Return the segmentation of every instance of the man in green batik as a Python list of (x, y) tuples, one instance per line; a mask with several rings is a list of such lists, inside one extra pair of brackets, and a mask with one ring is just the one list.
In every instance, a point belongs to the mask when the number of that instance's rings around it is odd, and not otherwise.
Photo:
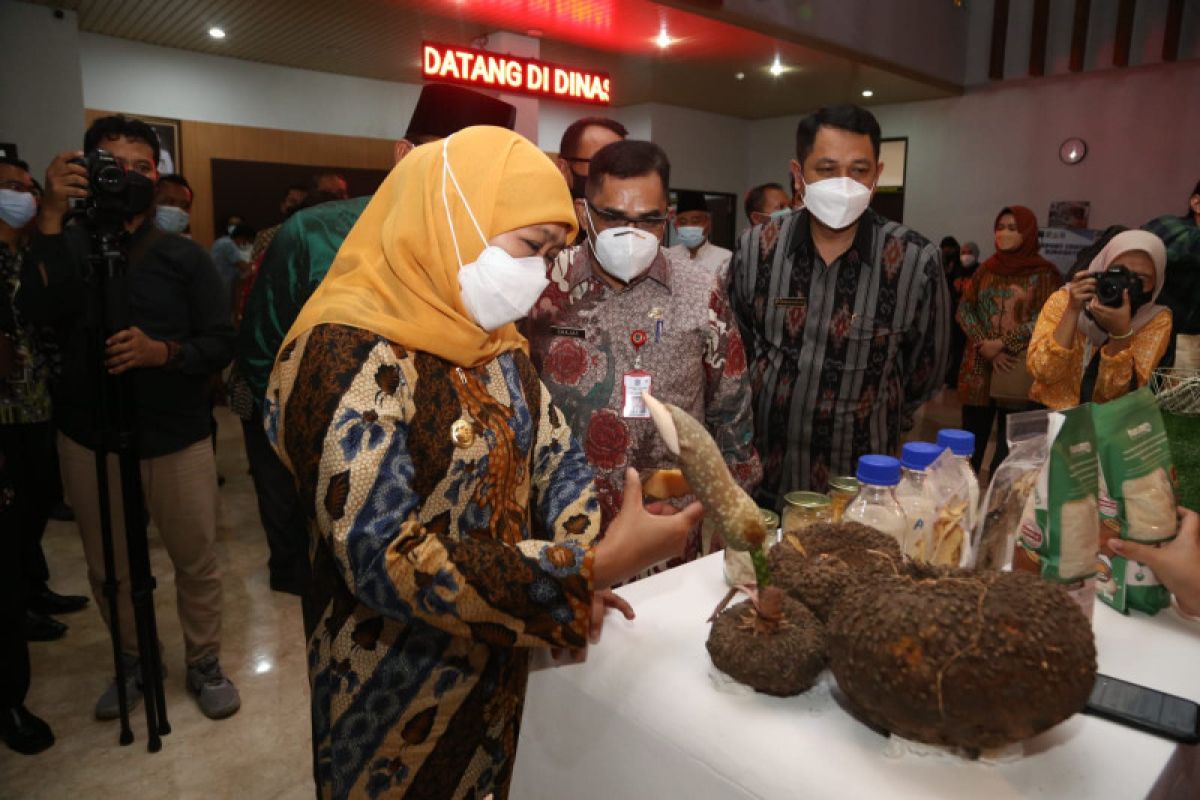
[[(344, 240), (372, 197), (363, 197), (327, 202), (294, 213), (279, 229), (265, 254), (254, 286), (248, 298), (237, 340), (231, 405), (243, 420), (246, 450), (270, 551), (269, 568), (271, 589), (304, 596), (309, 577), (307, 524), (289, 472), (278, 460), (267, 440), (261, 419), (264, 394), (277, 351), (304, 304), (323, 279)], [(394, 156), (397, 163), (415, 147), (450, 135), (472, 125), (493, 125), (513, 129), (516, 108), (509, 104), (465, 88), (433, 83), (423, 88), (404, 138), (395, 143)], [(309, 628), (311, 609), (305, 608), (305, 624)]]

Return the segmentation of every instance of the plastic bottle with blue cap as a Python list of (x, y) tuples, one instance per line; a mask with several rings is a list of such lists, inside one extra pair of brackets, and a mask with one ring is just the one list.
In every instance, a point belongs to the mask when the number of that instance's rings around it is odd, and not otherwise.
[(895, 538), (902, 550), (906, 550), (906, 540), (909, 527), (907, 517), (895, 494), (895, 488), (901, 481), (901, 465), (899, 460), (885, 455), (863, 455), (858, 460), (857, 478), (860, 484), (859, 492), (846, 508), (843, 519), (867, 525)]
[(953, 455), (958, 469), (967, 488), (967, 529), (974, 532), (979, 518), (981, 491), (978, 478), (971, 466), (971, 459), (975, 450), (975, 437), (973, 433), (958, 429), (943, 429), (938, 432), (937, 443), (940, 447), (949, 449)]
[(925, 442), (910, 442), (903, 446), (901, 459), (902, 475), (901, 480), (895, 491), (896, 497), (906, 515), (908, 526), (905, 544), (905, 554), (910, 558), (926, 561), (930, 558), (932, 543), (930, 536), (937, 518), (937, 504), (927, 484), (927, 470), (944, 451), (944, 447)]

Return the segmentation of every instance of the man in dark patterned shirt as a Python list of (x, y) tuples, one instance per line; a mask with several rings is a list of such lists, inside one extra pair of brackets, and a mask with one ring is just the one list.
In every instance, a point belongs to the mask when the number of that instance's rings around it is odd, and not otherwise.
[(742, 237), (730, 276), (730, 296), (747, 351), (754, 397), (755, 441), (766, 476), (759, 493), (760, 505), (778, 508), (785, 493), (794, 490), (826, 491), (829, 477), (852, 473), (860, 454), (897, 452), (901, 433), (911, 427), (914, 411), (942, 384), (949, 343), (949, 303), (937, 247), (923, 237), (867, 208), (883, 166), (879, 159), (880, 127), (870, 112), (852, 105), (822, 109), (800, 121), (797, 132), (797, 159), (790, 163), (797, 193), (803, 197), (805, 209), (753, 228)]

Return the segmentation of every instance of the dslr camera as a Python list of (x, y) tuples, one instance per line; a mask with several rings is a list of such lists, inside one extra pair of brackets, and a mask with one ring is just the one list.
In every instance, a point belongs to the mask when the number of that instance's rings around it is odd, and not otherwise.
[(1124, 303), (1124, 293), (1128, 290), (1130, 301), (1131, 313), (1136, 312), (1139, 307), (1149, 300), (1149, 294), (1144, 289), (1141, 277), (1122, 264), (1114, 264), (1096, 277), (1096, 297), (1100, 304), (1109, 307), (1118, 308)]
[(110, 152), (97, 148), (83, 158), (72, 159), (72, 163), (84, 166), (88, 173), (89, 196), (85, 198), (71, 198), (70, 205), (72, 214), (82, 216), (90, 222), (103, 226), (118, 226), (147, 208), (153, 200), (154, 184), (145, 176), (128, 171)]

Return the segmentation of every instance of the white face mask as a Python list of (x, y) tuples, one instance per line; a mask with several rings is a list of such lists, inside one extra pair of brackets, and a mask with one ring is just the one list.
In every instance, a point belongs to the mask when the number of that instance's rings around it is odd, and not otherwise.
[(961, 264), (965, 267), (969, 267), (975, 265), (977, 258), (973, 255), (968, 254), (960, 256), (960, 260)]
[(805, 183), (804, 207), (815, 217), (827, 227), (837, 230), (843, 229), (854, 223), (864, 212), (869, 205), (874, 187), (869, 188), (848, 176), (821, 180), (810, 184)]
[(181, 234), (187, 229), (190, 217), (186, 210), (172, 206), (157, 206), (155, 220), (160, 230), (170, 233)]
[(32, 193), (18, 191), (10, 189), (0, 189), (0, 219), (14, 229), (21, 229), (35, 216), (37, 209), (36, 201)]
[(659, 252), (659, 239), (654, 235), (631, 226), (611, 228), (597, 234), (590, 213), (590, 206), (585, 206), (588, 221), (591, 232), (589, 243), (598, 262), (605, 272), (625, 283), (629, 283), (649, 269)]
[[(443, 201), (460, 270), (459, 275), (460, 290), (463, 303), (472, 319), (483, 329), (490, 332), (526, 316), (548, 285), (545, 260), (539, 256), (516, 258), (498, 246), (489, 245), (449, 165), (448, 146), (451, 136), (443, 140), (443, 163), (442, 186)], [(470, 219), (485, 247), (475, 261), (464, 265), (457, 241), (446, 189), (446, 175), (448, 174)]]

